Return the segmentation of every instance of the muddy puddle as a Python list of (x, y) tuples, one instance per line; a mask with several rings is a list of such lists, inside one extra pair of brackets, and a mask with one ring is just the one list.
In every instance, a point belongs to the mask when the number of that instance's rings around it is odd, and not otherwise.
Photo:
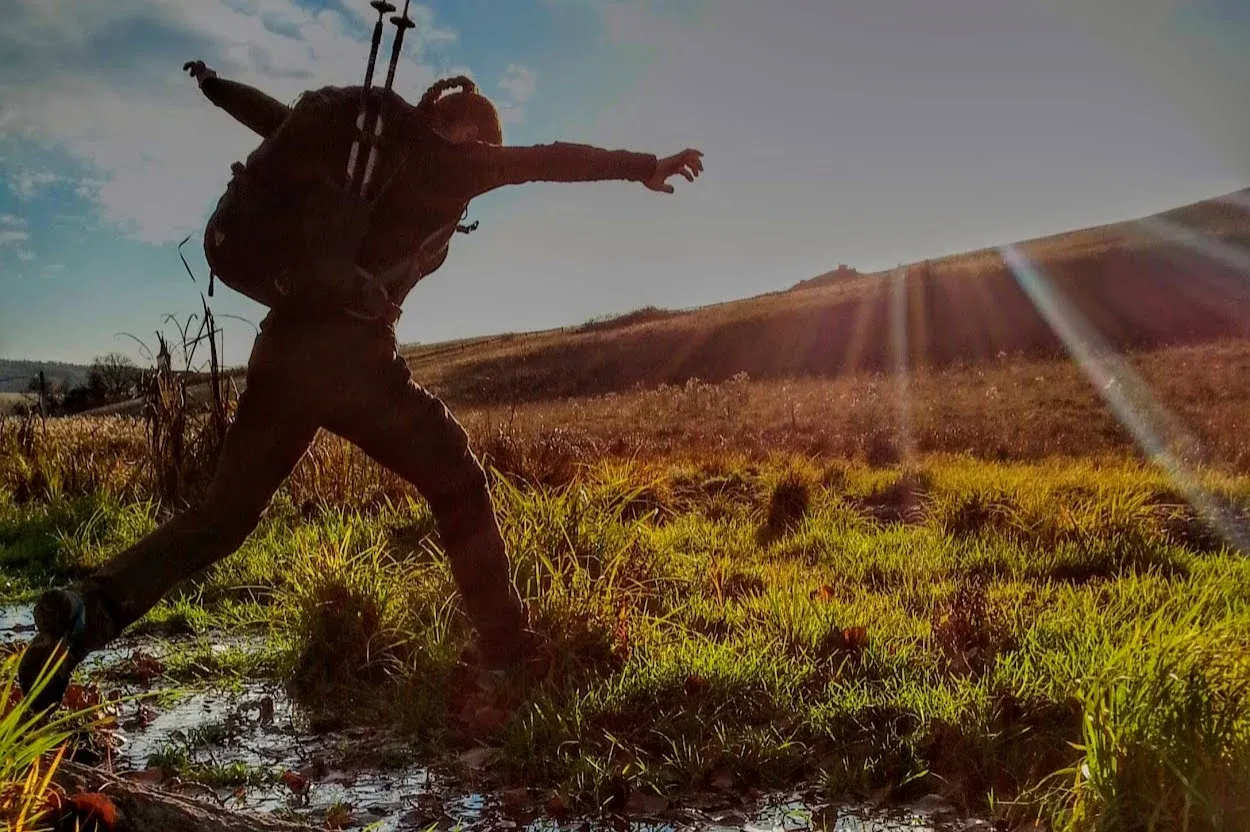
[[(314, 825), (375, 832), (410, 832), (429, 829), (512, 830), (531, 832), (686, 832), (787, 832), (803, 830), (870, 832), (970, 830), (991, 828), (982, 822), (955, 819), (941, 800), (922, 801), (909, 809), (884, 812), (865, 807), (833, 806), (807, 800), (802, 794), (770, 795), (748, 806), (698, 801), (696, 806), (642, 806), (636, 818), (554, 818), (524, 795), (479, 793), (457, 781), (411, 761), (402, 739), (377, 731), (312, 732), (278, 684), (253, 681), (227, 689), (209, 687), (168, 689), (127, 687), (126, 694), (161, 694), (121, 705), (109, 752), (114, 770), (153, 781), (174, 764), (197, 771), (194, 782), (163, 780), (160, 785), (234, 809), (297, 814)], [(85, 663), (87, 676), (132, 659), (137, 651), (157, 659), (172, 647), (169, 642), (138, 638), (120, 640)], [(0, 608), (0, 646), (24, 642), (33, 630), (29, 607)], [(461, 761), (470, 771), (484, 756), (470, 751)]]

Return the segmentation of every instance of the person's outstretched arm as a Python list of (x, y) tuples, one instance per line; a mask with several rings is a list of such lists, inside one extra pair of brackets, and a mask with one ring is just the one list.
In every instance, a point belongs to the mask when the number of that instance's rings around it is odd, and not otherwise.
[(446, 178), (446, 184), (468, 198), (505, 186), (533, 182), (637, 181), (658, 192), (673, 193), (673, 188), (666, 179), (679, 174), (691, 181), (703, 170), (700, 151), (689, 150), (659, 160), (655, 155), (621, 150), (608, 150), (588, 145), (563, 142), (531, 146), (501, 146), (475, 142), (449, 146), (433, 166), (435, 175)]
[(257, 89), (241, 83), (219, 78), (215, 72), (199, 60), (186, 63), (183, 68), (196, 80), (201, 90), (210, 101), (227, 112), (239, 122), (264, 138), (271, 136), (290, 113), (287, 106)]

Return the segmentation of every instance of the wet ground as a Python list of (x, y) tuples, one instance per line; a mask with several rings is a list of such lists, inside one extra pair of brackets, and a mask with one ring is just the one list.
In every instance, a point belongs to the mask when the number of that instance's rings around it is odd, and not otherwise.
[[(380, 731), (311, 732), (280, 686), (257, 681), (234, 687), (164, 688), (158, 677), (149, 688), (125, 687), (127, 694), (161, 692), (160, 698), (126, 702), (120, 706), (109, 753), (114, 769), (232, 808), (269, 812), (295, 812), (317, 825), (378, 832), (405, 832), (430, 828), (594, 832), (600, 829), (629, 832), (823, 830), (854, 832), (990, 829), (988, 823), (956, 820), (941, 799), (924, 800), (904, 811), (880, 812), (867, 807), (835, 806), (809, 801), (801, 793), (766, 796), (742, 806), (736, 798), (672, 806), (659, 799), (638, 801), (627, 819), (558, 819), (523, 792), (477, 793), (462, 780), (444, 776), (411, 761), (402, 740)], [(86, 674), (118, 666), (159, 668), (160, 656), (177, 646), (167, 641), (124, 639), (87, 660)], [(23, 642), (33, 630), (29, 607), (0, 608), (0, 646)], [(189, 763), (223, 781), (216, 786), (162, 779), (153, 758)], [(463, 754), (462, 767), (469, 772), (486, 761), (489, 749)]]

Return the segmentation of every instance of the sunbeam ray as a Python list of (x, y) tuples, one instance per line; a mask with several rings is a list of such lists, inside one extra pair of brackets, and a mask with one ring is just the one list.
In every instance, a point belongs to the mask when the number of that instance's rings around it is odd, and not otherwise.
[(1066, 351), (1086, 375), (1122, 425), (1130, 432), (1141, 449), (1164, 470), (1189, 501), (1229, 544), (1242, 553), (1250, 553), (1250, 535), (1228, 512), (1224, 511), (1201, 485), (1185, 464), (1168, 446), (1166, 436), (1179, 437), (1186, 446), (1197, 447), (1197, 441), (1154, 397), (1149, 387), (1132, 368), (1055, 288), (1045, 274), (1014, 245), (1001, 249), (1004, 260), (1021, 288), (1062, 342)]
[(894, 365), (894, 379), (900, 451), (904, 462), (910, 463), (916, 455), (912, 422), (912, 407), (909, 374), (910, 363), (908, 337), (907, 270), (900, 268), (895, 270), (892, 278), (890, 306), (891, 342)]
[(1137, 223), (1144, 231), (1156, 238), (1197, 252), (1220, 264), (1240, 272), (1248, 277), (1246, 288), (1250, 291), (1250, 250), (1238, 245), (1186, 227), (1177, 223), (1157, 217), (1141, 219)]

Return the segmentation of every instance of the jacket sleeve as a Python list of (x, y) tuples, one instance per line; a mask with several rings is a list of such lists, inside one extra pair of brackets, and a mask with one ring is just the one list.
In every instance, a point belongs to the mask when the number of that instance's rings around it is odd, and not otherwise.
[(264, 138), (273, 134), (290, 112), (287, 106), (257, 89), (237, 82), (210, 76), (201, 83), (201, 90), (212, 103), (225, 110), (238, 121)]
[(439, 166), (442, 175), (454, 179), (446, 184), (470, 198), (503, 186), (533, 182), (646, 181), (653, 175), (658, 160), (655, 155), (619, 150), (608, 150), (582, 144), (559, 142), (551, 144), (528, 146), (501, 146), (482, 143), (466, 143), (448, 148), (447, 163)]

